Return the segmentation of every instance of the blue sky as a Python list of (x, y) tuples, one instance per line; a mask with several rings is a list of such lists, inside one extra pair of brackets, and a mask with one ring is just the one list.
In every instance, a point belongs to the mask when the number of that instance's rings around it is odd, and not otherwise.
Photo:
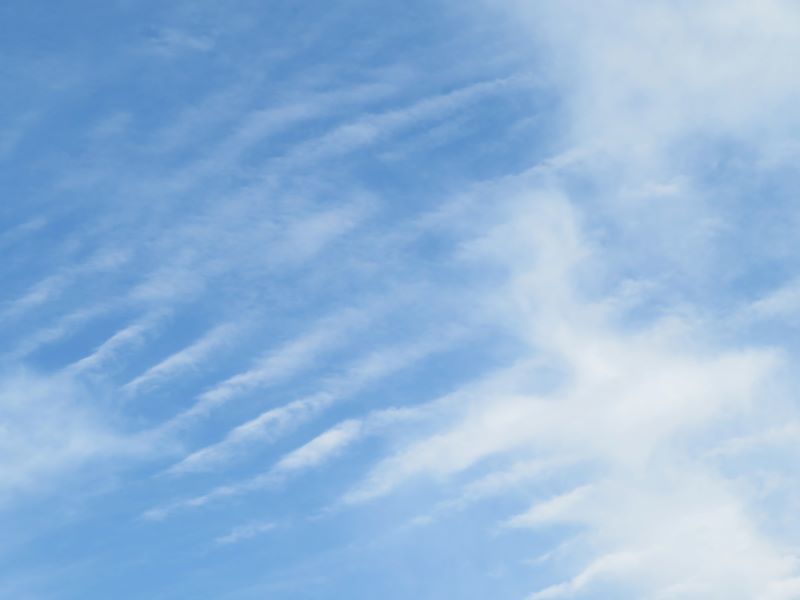
[(0, 597), (18, 600), (165, 599), (574, 599), (800, 599), (798, 500), (800, 269), (798, 263), (800, 86), (792, 63), (800, 50), (800, 9), (792, 0), (516, 1), (299, 2), (111, 1), (7, 3), (0, 8), (0, 191)]

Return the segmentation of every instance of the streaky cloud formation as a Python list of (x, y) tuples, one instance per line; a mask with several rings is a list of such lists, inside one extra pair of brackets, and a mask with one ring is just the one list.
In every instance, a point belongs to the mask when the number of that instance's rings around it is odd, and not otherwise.
[[(426, 340), (403, 346), (379, 350), (359, 359), (347, 368), (344, 374), (323, 381), (324, 389), (275, 408), (266, 410), (252, 419), (235, 427), (221, 441), (192, 453), (170, 468), (171, 473), (210, 469), (214, 466), (232, 459), (236, 452), (245, 449), (249, 445), (267, 441), (293, 428), (372, 383), (398, 370), (408, 366), (447, 346), (453, 336), (449, 335), (435, 340)], [(292, 353), (305, 345), (306, 340), (292, 341), (288, 350)], [(260, 378), (264, 371), (259, 370), (257, 374)], [(253, 372), (247, 372), (248, 379)]]
[(0, 8), (3, 55), (0, 236), (0, 597), (47, 599), (170, 599), (353, 598), (793, 600), (800, 597), (800, 526), (797, 522), (798, 358), (797, 170), (800, 88), (793, 66), (800, 49), (800, 7), (792, 0), (663, 0), (402, 2), (143, 2)]

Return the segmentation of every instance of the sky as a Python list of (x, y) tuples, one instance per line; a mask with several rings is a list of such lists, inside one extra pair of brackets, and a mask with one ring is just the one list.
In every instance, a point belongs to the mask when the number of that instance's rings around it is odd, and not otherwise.
[(800, 141), (800, 5), (793, 0), (432, 0), (380, 1), (37, 0), (0, 5), (0, 598), (18, 600), (510, 599), (789, 600), (800, 599), (800, 342)]

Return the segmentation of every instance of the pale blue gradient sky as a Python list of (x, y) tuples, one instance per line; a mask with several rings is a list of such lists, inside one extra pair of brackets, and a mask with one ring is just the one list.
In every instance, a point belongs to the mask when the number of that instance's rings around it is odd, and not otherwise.
[(18, 600), (343, 598), (430, 599), (603, 598), (789, 600), (799, 597), (797, 338), (800, 314), (798, 138), (800, 87), (791, 64), (800, 51), (800, 9), (790, 0), (533, 2), (512, 1), (160, 2), (17, 2), (0, 7), (0, 191), (0, 597)]

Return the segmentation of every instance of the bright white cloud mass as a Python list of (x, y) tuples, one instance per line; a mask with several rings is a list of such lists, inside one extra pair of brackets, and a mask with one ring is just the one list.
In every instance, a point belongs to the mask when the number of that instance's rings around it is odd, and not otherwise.
[(596, 0), (252, 2), (82, 0), (76, 3), (8, 3), (0, 9), (2, 80), (0, 150), (0, 598), (17, 600), (116, 599), (509, 599), (800, 600), (800, 411), (796, 365), (800, 363), (800, 204), (800, 82), (793, 67), (800, 52), (800, 4), (792, 0)]

